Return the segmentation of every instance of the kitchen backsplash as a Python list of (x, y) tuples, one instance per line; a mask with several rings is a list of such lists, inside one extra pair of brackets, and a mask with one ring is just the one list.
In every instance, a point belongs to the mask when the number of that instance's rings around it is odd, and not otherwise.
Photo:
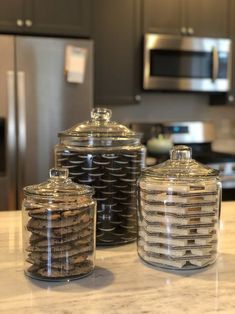
[(173, 121), (211, 121), (215, 124), (216, 140), (229, 139), (235, 140), (235, 119), (230, 118), (235, 116), (235, 106), (224, 105), (222, 106), (212, 106), (208, 105), (209, 100), (207, 95), (191, 94), (171, 94), (161, 93), (157, 94), (149, 93), (144, 93), (140, 104), (127, 105), (123, 106), (116, 106), (118, 105), (108, 106), (112, 109), (113, 115), (113, 119), (121, 122), (127, 124), (131, 122), (150, 122)]

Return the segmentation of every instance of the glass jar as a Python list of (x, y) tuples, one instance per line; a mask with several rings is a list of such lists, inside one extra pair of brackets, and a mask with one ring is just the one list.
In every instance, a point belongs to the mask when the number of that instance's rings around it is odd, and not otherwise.
[(216, 259), (217, 253), (218, 231), (219, 218), (221, 199), (221, 184), (218, 176), (219, 172), (211, 168), (201, 165), (191, 158), (191, 148), (184, 146), (175, 146), (171, 151), (171, 159), (154, 167), (150, 167), (144, 170), (138, 182), (139, 190), (138, 231), (138, 254), (147, 263), (164, 268), (181, 269), (194, 269), (203, 267), (212, 264)]
[(91, 187), (73, 183), (68, 177), (68, 169), (55, 168), (50, 170), (50, 176), (49, 180), (38, 185), (28, 186), (24, 188), (24, 199), (22, 205), (23, 229), (23, 243), (25, 266), (24, 264), (25, 273), (29, 276), (37, 279), (53, 281), (75, 279), (84, 276), (92, 272), (94, 268), (95, 248), (95, 220), (96, 202), (92, 199), (93, 191)]
[(55, 148), (55, 162), (57, 166), (69, 169), (69, 175), (73, 182), (91, 185), (95, 190), (95, 198), (97, 201), (97, 220), (96, 241), (98, 245), (112, 245), (126, 243), (136, 240), (137, 234), (137, 221), (136, 186), (137, 180), (144, 165), (145, 155), (145, 150), (144, 146), (140, 144), (140, 137), (126, 127), (110, 120), (111, 116), (111, 110), (103, 108), (94, 108), (91, 113), (91, 120), (77, 125), (59, 134), (60, 142)]

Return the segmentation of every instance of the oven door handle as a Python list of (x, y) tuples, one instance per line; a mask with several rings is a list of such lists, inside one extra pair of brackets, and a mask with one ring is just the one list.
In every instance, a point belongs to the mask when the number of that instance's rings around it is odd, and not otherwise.
[(213, 47), (212, 52), (212, 81), (215, 82), (218, 77), (219, 63), (218, 51), (216, 47)]

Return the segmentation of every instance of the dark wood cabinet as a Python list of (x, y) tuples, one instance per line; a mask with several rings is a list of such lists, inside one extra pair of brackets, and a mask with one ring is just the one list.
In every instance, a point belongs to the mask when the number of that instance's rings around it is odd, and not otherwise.
[(184, 7), (185, 5), (185, 25), (193, 31), (193, 35), (197, 36), (218, 37), (228, 37), (229, 33), (229, 11), (228, 13), (229, 5), (229, 0), (184, 0), (185, 2)]
[(107, 106), (111, 104), (126, 104), (140, 101), (138, 86), (140, 86), (140, 74), (141, 70), (140, 66), (141, 36), (139, 28), (140, 6), (139, 0), (100, 0), (94, 1), (93, 24), (93, 31), (95, 46), (95, 105)]
[(91, 15), (91, 0), (26, 0), (25, 26), (31, 29), (32, 32), (42, 34), (69, 35), (89, 37), (90, 33)]
[(0, 31), (9, 33), (12, 32), (21, 32), (23, 24), (24, 16), (24, 0), (9, 0), (5, 1), (1, 1), (0, 4)]
[(0, 31), (18, 33), (29, 34), (52, 35), (90, 37), (91, 27), (91, 0), (9, 0), (5, 2), (1, 0), (0, 7)]
[(181, 29), (183, 14), (182, 9), (183, 11), (182, 2), (184, 0), (143, 0), (143, 10), (142, 8), (143, 16), (143, 27), (144, 33), (151, 33), (174, 34), (181, 34)]
[(150, 32), (169, 34), (178, 34), (194, 36), (211, 37), (228, 37), (229, 33), (229, 27), (228, 23), (229, 17), (229, 0), (173, 0), (143, 0), (143, 29), (144, 33)]
[(232, 79), (231, 84), (231, 90), (228, 96), (228, 102), (231, 104), (235, 105), (235, 1), (233, 0), (231, 1), (230, 2), (230, 6), (229, 11), (230, 13), (229, 18), (230, 16), (229, 22), (230, 20), (229, 28), (230, 36), (232, 40), (232, 60), (231, 79)]
[(228, 37), (231, 38), (232, 42), (232, 54), (231, 75), (231, 88), (229, 92), (227, 93), (223, 93), (215, 95), (211, 95), (210, 98), (210, 104), (215, 105), (230, 105), (234, 106), (235, 104), (235, 1), (231, 0), (228, 4)]

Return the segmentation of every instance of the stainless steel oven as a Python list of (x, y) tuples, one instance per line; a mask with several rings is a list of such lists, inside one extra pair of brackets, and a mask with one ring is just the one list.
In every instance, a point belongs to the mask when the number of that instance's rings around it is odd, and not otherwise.
[(183, 91), (212, 92), (226, 92), (230, 90), (231, 78), (231, 39), (225, 39), (174, 36), (153, 34), (146, 34), (144, 38), (143, 71), (143, 88), (146, 90), (160, 90)]
[[(193, 158), (197, 161), (216, 169), (220, 170), (220, 175), (222, 183), (222, 200), (235, 200), (235, 154), (231, 154), (223, 152), (218, 152), (213, 149), (213, 142), (215, 139), (215, 127), (213, 123), (208, 121), (185, 121), (177, 122), (146, 123), (131, 123), (130, 126), (131, 129), (142, 134), (142, 143), (145, 144), (153, 135), (152, 131), (155, 130), (156, 124), (158, 127), (161, 123), (163, 133), (167, 134), (171, 137), (173, 144), (181, 144), (190, 146), (192, 148)], [(169, 152), (160, 154), (147, 151), (146, 165), (153, 165), (169, 159)]]

